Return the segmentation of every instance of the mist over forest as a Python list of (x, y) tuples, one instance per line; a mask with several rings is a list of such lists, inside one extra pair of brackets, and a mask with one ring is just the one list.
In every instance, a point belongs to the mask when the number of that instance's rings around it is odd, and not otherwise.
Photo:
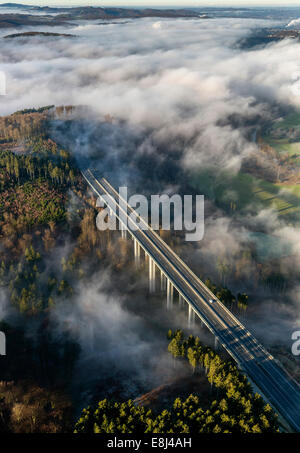
[[(160, 232), (161, 236), (222, 301), (291, 373), (298, 381), (300, 376), (299, 362), (291, 353), (291, 334), (300, 326), (300, 263), (299, 158), (297, 120), (300, 107), (300, 97), (297, 90), (300, 44), (298, 39), (269, 38), (269, 30), (297, 29), (298, 19), (293, 11), (289, 17), (248, 14), (226, 17), (227, 13), (205, 13), (203, 17), (155, 17), (106, 19), (77, 19), (51, 25), (21, 25), (0, 29), (0, 70), (6, 74), (6, 96), (0, 96), (0, 264), (0, 330), (7, 330), (7, 344), (21, 361), (24, 349), (33, 368), (22, 375), (22, 367), (12, 363), (9, 352), (0, 370), (0, 394), (7, 392), (13, 380), (21, 387), (14, 390), (16, 394), (49, 391), (42, 398), (58, 398), (57, 405), (68, 422), (65, 427), (41, 414), (40, 430), (68, 431), (84, 407), (106, 398), (117, 400), (136, 399), (158, 387), (190, 378), (190, 369), (183, 359), (175, 366), (167, 342), (177, 340), (191, 364), (187, 343), (177, 333), (167, 336), (168, 330), (180, 329), (199, 338), (203, 345), (213, 349), (213, 337), (199, 322), (188, 327), (186, 309), (175, 304), (172, 311), (166, 310), (165, 293), (148, 294), (147, 262), (135, 269), (131, 240), (124, 241), (118, 232), (99, 232), (96, 228), (96, 200), (79, 171), (90, 167), (116, 187), (127, 186), (130, 194), (200, 194), (205, 196), (205, 233), (202, 241), (187, 243), (179, 232)], [(11, 431), (35, 430), (17, 417), (15, 406), (9, 406)], [(279, 149), (284, 136), (293, 148)], [(202, 381), (203, 394), (208, 395), (210, 390)], [(226, 352), (220, 352), (223, 361), (230, 360)], [(43, 17), (44, 11), (30, 13)], [(10, 338), (18, 338), (12, 348)]]

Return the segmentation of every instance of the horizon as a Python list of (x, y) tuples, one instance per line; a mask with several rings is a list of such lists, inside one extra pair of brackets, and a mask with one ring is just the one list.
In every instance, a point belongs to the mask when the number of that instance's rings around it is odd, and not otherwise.
[(297, 0), (292, 1), (288, 4), (281, 1), (273, 0), (262, 2), (258, 0), (254, 0), (250, 3), (246, 0), (245, 1), (241, 0), (237, 2), (218, 1), (209, 3), (205, 1), (201, 1), (187, 3), (181, 1), (167, 0), (163, 1), (159, 0), (153, 0), (149, 2), (138, 0), (128, 0), (125, 5), (123, 1), (118, 1), (118, 0), (109, 2), (81, 0), (72, 0), (72, 2), (66, 2), (66, 0), (39, 1), (35, 0), (29, 0), (24, 2), (18, 2), (0, 1), (0, 6), (8, 4), (13, 5), (18, 5), (44, 7), (90, 7), (97, 7), (104, 8), (108, 7), (129, 8), (173, 8), (175, 9), (180, 8), (184, 9), (189, 8), (233, 8), (237, 9), (244, 8), (300, 8), (299, 1)]

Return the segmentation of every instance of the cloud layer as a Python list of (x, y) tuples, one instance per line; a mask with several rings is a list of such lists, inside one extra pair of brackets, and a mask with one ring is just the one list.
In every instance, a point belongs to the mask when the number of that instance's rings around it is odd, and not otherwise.
[[(243, 157), (248, 155), (256, 146), (251, 140), (251, 131), (259, 126), (262, 118), (269, 118), (280, 109), (300, 106), (300, 99), (292, 88), (293, 74), (299, 70), (300, 43), (288, 40), (253, 50), (241, 50), (239, 44), (254, 28), (274, 25), (266, 21), (231, 19), (197, 20), (154, 20), (144, 19), (110, 24), (83, 22), (66, 29), (57, 27), (54, 31), (74, 34), (74, 39), (48, 39), (36, 37), (26, 41), (19, 39), (1, 41), (0, 69), (6, 71), (8, 96), (0, 98), (0, 114), (5, 115), (21, 109), (52, 104), (61, 105), (87, 105), (94, 112), (87, 120), (74, 123), (67, 132), (57, 124), (53, 124), (53, 133), (81, 158), (92, 156), (106, 172), (120, 175), (118, 183), (133, 184), (133, 173), (146, 192), (157, 181), (165, 187), (171, 184), (183, 185), (191, 170), (212, 164), (220, 170), (228, 169), (238, 172)], [(112, 323), (113, 329), (105, 332), (108, 364), (113, 357), (122, 364), (123, 350), (118, 350), (117, 334), (126, 350), (124, 357), (130, 357), (133, 345), (139, 344), (137, 353), (141, 355), (150, 347), (134, 334), (137, 318), (120, 309), (120, 301), (99, 295), (97, 290), (84, 292), (87, 298), (78, 297), (71, 311), (57, 313), (59, 319), (67, 320), (73, 330), (80, 329), (80, 339), (85, 355), (101, 354), (95, 347), (95, 342), (102, 342), (101, 332), (107, 324)], [(222, 213), (214, 211), (214, 216), (207, 219), (203, 250), (199, 252), (209, 265), (229, 250), (233, 254), (243, 248), (248, 227), (258, 228), (261, 223), (268, 232), (291, 240), (295, 247), (293, 257), (288, 263), (291, 270), (300, 269), (299, 229), (279, 221), (275, 212), (263, 212), (245, 219), (243, 225), (232, 225), (231, 220)], [(112, 124), (100, 122), (107, 113), (116, 119)], [(299, 302), (294, 298), (297, 316), (300, 320)], [(247, 270), (250, 277), (252, 269), (251, 265)], [(40, 31), (53, 31), (44, 27)], [(25, 26), (24, 31), (34, 30)], [(92, 317), (85, 318), (90, 311)]]

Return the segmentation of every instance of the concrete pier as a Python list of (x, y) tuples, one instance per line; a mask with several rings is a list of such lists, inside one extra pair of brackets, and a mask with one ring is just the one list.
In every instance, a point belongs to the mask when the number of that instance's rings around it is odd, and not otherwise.
[(137, 240), (134, 237), (133, 241), (134, 239), (134, 257), (136, 266), (138, 266), (140, 263), (140, 252), (141, 248)]
[(195, 313), (193, 309), (189, 303), (188, 308), (188, 327), (190, 328), (194, 326), (195, 322)]
[(154, 262), (152, 258), (149, 255), (149, 289), (150, 293), (154, 293), (155, 291), (155, 283), (156, 271), (156, 267)]
[(174, 289), (172, 284), (170, 280), (168, 278), (167, 280), (167, 309), (168, 309), (172, 308), (173, 304), (173, 297)]

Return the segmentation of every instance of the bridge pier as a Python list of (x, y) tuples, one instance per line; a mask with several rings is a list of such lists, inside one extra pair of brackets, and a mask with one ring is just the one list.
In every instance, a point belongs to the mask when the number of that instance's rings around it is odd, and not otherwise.
[(184, 300), (180, 293), (179, 294), (179, 305), (180, 307), (183, 306)]
[(155, 264), (152, 258), (149, 255), (149, 287), (150, 293), (154, 293), (155, 291), (155, 285), (156, 269)]
[(162, 292), (165, 288), (165, 277), (162, 271), (160, 271), (160, 288)]
[(214, 337), (214, 341), (215, 339), (214, 344), (215, 350), (218, 350), (218, 343), (219, 345), (217, 337)]
[(188, 308), (188, 326), (189, 328), (194, 326), (195, 322), (195, 313), (193, 309), (189, 303)]
[(135, 264), (138, 266), (140, 263), (140, 249), (141, 249), (139, 244), (138, 242), (134, 237), (133, 241), (134, 239), (134, 252)]
[(127, 230), (126, 232), (125, 228), (122, 223), (120, 223), (121, 235), (122, 239), (126, 239), (127, 235)]
[(168, 309), (172, 308), (173, 304), (173, 297), (174, 289), (172, 284), (170, 280), (168, 278), (167, 280), (167, 309)]

